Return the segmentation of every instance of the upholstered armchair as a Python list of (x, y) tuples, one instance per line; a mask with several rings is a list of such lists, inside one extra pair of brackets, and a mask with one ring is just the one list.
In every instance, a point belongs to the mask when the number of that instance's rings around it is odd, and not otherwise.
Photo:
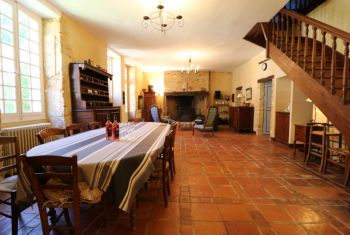
[(218, 108), (215, 106), (210, 106), (208, 109), (208, 113), (205, 119), (204, 123), (200, 123), (195, 121), (193, 127), (193, 136), (194, 134), (194, 130), (196, 129), (200, 130), (204, 132), (207, 131), (211, 131), (213, 135), (217, 118), (218, 114)]
[(166, 116), (160, 116), (161, 111), (160, 110), (157, 105), (152, 105), (149, 110), (152, 123), (153, 122), (158, 122), (171, 123), (175, 120), (170, 119), (170, 117)]

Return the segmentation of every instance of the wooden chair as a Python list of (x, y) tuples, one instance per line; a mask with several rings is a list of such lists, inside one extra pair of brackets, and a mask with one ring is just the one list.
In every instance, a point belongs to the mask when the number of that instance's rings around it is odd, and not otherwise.
[[(0, 211), (0, 215), (4, 216), (11, 219), (12, 227), (12, 234), (18, 234), (18, 218), (21, 211), (26, 208), (21, 208), (15, 203), (17, 187), (18, 176), (17, 174), (20, 170), (20, 165), (17, 160), (19, 153), (19, 145), (17, 137), (6, 137), (2, 136), (0, 139), (0, 144), (1, 146), (5, 145), (9, 145), (13, 144), (15, 151), (14, 155), (2, 156), (0, 158), (0, 173), (3, 174), (9, 171), (14, 171), (14, 175), (7, 177), (0, 181), (0, 192), (9, 196), (4, 199), (0, 199), (0, 204), (5, 204), (11, 207), (11, 213), (9, 214), (4, 210)], [(10, 164), (4, 164), (7, 160)]]
[(94, 122), (90, 122), (88, 125), (88, 129), (91, 130), (98, 129), (102, 127), (102, 123), (100, 122), (92, 121)]
[(177, 122), (174, 121), (171, 125), (171, 131), (173, 131), (174, 132), (173, 137), (171, 140), (171, 145), (170, 162), (170, 167), (171, 179), (173, 180), (176, 173), (175, 164), (175, 154), (174, 150), (175, 144), (175, 140), (177, 128)]
[(171, 123), (175, 120), (170, 119), (170, 117), (166, 116), (161, 116), (161, 109), (159, 109), (157, 105), (152, 105), (149, 110), (150, 114), (150, 115), (151, 122), (160, 122), (167, 123)]
[(218, 113), (218, 108), (215, 106), (211, 106), (208, 108), (208, 112), (207, 115), (203, 124), (199, 124), (195, 122), (192, 128), (193, 134), (194, 136), (194, 130), (197, 129), (202, 131), (203, 133), (207, 131), (211, 131), (212, 133), (212, 135), (214, 135), (215, 123), (217, 119)]
[[(80, 234), (80, 193), (78, 183), (78, 175), (77, 156), (73, 155), (72, 157), (52, 156), (47, 155), (27, 157), (21, 154), (20, 159), (22, 162), (26, 176), (29, 180), (33, 191), (37, 201), (41, 222), (43, 233), (44, 235), (48, 235), (51, 230), (67, 230), (72, 231), (76, 235)], [(73, 209), (74, 221), (74, 225), (72, 225), (69, 214), (69, 209)], [(63, 215), (66, 221), (66, 225), (58, 225), (58, 222)], [(104, 204), (104, 210), (106, 222), (108, 223), (107, 210), (106, 204)], [(57, 217), (56, 213), (56, 209), (59, 208), (63, 210)], [(58, 195), (52, 195), (57, 192), (62, 192)], [(93, 202), (89, 204), (95, 204), (99, 202)], [(106, 202), (103, 198), (104, 203)]]
[(166, 136), (163, 150), (159, 158), (157, 158), (154, 164), (155, 165), (155, 169), (151, 176), (149, 180), (151, 181), (156, 180), (161, 180), (162, 184), (163, 196), (164, 202), (164, 206), (168, 208), (168, 195), (170, 196), (171, 195), (170, 188), (170, 163), (171, 147), (171, 143), (174, 133), (175, 135), (174, 131), (171, 131), (168, 136)]
[(328, 152), (325, 163), (324, 169), (324, 173), (327, 173), (327, 168), (329, 164), (330, 163), (336, 166), (340, 167), (344, 169), (345, 178), (343, 183), (345, 186), (348, 185), (350, 177), (350, 152), (348, 146), (345, 146), (345, 148), (341, 148), (343, 147), (341, 146), (337, 147), (330, 147), (328, 148)]
[(317, 157), (321, 159), (319, 170), (323, 174), (325, 170), (326, 159), (328, 158), (329, 151), (328, 150), (330, 146), (330, 138), (338, 138), (339, 146), (342, 141), (341, 134), (336, 131), (331, 129), (335, 129), (334, 128), (332, 124), (324, 123), (312, 123), (310, 127), (310, 131), (309, 146), (308, 154), (305, 163), (306, 166), (309, 161), (311, 156), (313, 156)]
[(72, 123), (72, 124), (66, 127), (66, 132), (68, 136), (80, 133), (82, 131), (82, 127), (81, 124), (76, 123)]
[(44, 144), (44, 143), (54, 139), (55, 138), (62, 137), (66, 137), (67, 135), (66, 129), (54, 128), (48, 128), (43, 130), (42, 130), (36, 135), (38, 139), (39, 143), (40, 144)]

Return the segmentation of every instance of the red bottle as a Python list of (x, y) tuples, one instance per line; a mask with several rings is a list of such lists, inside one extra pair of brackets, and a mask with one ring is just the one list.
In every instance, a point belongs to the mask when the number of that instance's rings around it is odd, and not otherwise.
[(112, 139), (115, 140), (119, 140), (119, 124), (117, 120), (116, 121), (116, 117), (114, 117), (114, 121), (112, 125)]
[(112, 134), (112, 129), (111, 131), (112, 127), (112, 121), (111, 123), (110, 118), (111, 117), (107, 116), (107, 120), (105, 124), (106, 132), (106, 139), (109, 140)]

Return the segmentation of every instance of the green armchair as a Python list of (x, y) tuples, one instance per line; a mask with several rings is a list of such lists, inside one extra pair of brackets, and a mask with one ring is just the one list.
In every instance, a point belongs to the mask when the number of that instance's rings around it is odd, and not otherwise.
[(210, 106), (208, 109), (208, 113), (204, 122), (205, 123), (199, 123), (195, 121), (194, 125), (193, 126), (193, 136), (194, 134), (194, 130), (196, 129), (200, 130), (204, 132), (209, 131), (207, 132), (211, 131), (213, 136), (218, 113), (218, 108), (215, 106)]

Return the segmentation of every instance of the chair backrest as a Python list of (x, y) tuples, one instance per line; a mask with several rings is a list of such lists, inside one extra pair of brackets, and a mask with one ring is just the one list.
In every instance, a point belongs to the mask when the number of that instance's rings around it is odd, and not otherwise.
[(68, 136), (80, 133), (82, 129), (82, 128), (81, 124), (76, 123), (72, 123), (72, 124), (66, 127), (67, 133)]
[(94, 122), (90, 122), (88, 125), (88, 129), (91, 130), (98, 129), (102, 127), (102, 123), (100, 122), (92, 121)]
[(153, 122), (161, 122), (160, 117), (160, 112), (158, 106), (154, 105), (152, 105), (149, 110), (152, 123)]
[(14, 145), (15, 153), (14, 153), (10, 155), (2, 155), (0, 158), (0, 174), (2, 175), (7, 172), (11, 170), (12, 170), (11, 174), (17, 174), (19, 171), (19, 164), (17, 160), (17, 159), (19, 155), (19, 144), (18, 139), (17, 137), (13, 137), (1, 136), (0, 139), (0, 144), (1, 146), (6, 145)]
[(65, 137), (67, 136), (66, 129), (56, 128), (48, 128), (43, 130), (42, 130), (36, 135), (40, 144), (42, 144), (49, 141), (59, 137)]
[(171, 144), (174, 137), (175, 132), (171, 130), (169, 134), (166, 136), (162, 153), (163, 165), (162, 164), (163, 173), (165, 173), (164, 171), (166, 168), (166, 164), (169, 160), (171, 155), (172, 147), (172, 145)]
[(204, 123), (204, 126), (207, 127), (213, 127), (217, 118), (218, 112), (218, 108), (215, 106), (210, 106), (208, 109), (208, 113), (206, 117), (206, 119)]
[(173, 137), (171, 143), (172, 151), (174, 151), (175, 140), (177, 128), (177, 122), (175, 121), (171, 123), (171, 127), (170, 130), (174, 132), (173, 135)]
[[(25, 174), (30, 183), (37, 201), (44, 234), (48, 234), (52, 228), (48, 223), (48, 213), (46, 208), (56, 208), (61, 207), (65, 208), (70, 207), (74, 209), (74, 226), (75, 234), (79, 233), (80, 224), (79, 215), (80, 201), (78, 185), (78, 175), (77, 156), (73, 155), (72, 157), (52, 156), (48, 155), (27, 157), (21, 154), (20, 159), (22, 163)], [(48, 192), (69, 192), (70, 198), (62, 198), (59, 204), (46, 196), (50, 193)], [(69, 225), (67, 229), (72, 229)]]

